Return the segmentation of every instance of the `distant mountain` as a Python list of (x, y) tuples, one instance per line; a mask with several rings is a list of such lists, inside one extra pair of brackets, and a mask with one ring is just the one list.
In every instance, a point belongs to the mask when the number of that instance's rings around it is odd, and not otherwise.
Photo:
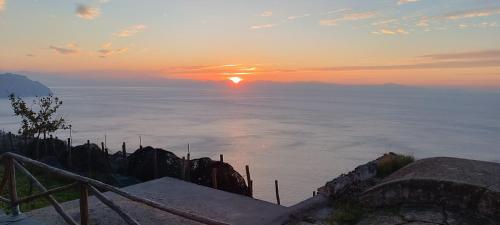
[(52, 91), (46, 86), (37, 81), (30, 80), (26, 76), (8, 73), (0, 74), (0, 98), (5, 98), (12, 94), (21, 97), (44, 96), (51, 95)]

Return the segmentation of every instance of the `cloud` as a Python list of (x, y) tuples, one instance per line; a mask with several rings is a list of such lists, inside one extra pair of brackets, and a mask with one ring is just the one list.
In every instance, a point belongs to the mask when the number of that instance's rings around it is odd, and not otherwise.
[(304, 14), (302, 15), (290, 16), (286, 19), (291, 20), (293, 20), (303, 18), (308, 17), (311, 15), (309, 14)]
[(479, 51), (461, 52), (456, 53), (438, 54), (434, 54), (419, 56), (423, 58), (434, 60), (454, 60), (475, 59), (500, 59), (500, 50), (485, 50)]
[(88, 5), (79, 4), (76, 9), (76, 15), (81, 18), (84, 19), (88, 20), (92, 20), (96, 18), (100, 15), (100, 10), (99, 8), (87, 6)]
[(36, 55), (32, 54), (26, 54), (26, 57), (36, 57)]
[(97, 50), (99, 57), (104, 58), (108, 57), (112, 55), (124, 53), (129, 50), (126, 48), (112, 49), (112, 43), (106, 43), (102, 45), (101, 49)]
[(2, 11), (5, 7), (6, 3), (5, 0), (0, 0), (0, 11)]
[(419, 1), (421, 0), (399, 0), (397, 4), (400, 5), (411, 3), (414, 3)]
[(141, 31), (147, 28), (148, 27), (142, 24), (137, 25), (131, 26), (123, 30), (118, 32), (119, 33), (115, 33), (116, 36), (123, 37), (128, 37), (132, 36)]
[(263, 24), (261, 25), (256, 25), (249, 27), (252, 29), (267, 29), (280, 25), (278, 24)]
[(269, 17), (273, 15), (273, 12), (271, 11), (266, 11), (262, 13), (261, 12), (260, 16), (265, 17)]
[(409, 32), (402, 28), (398, 28), (396, 29), (380, 29), (382, 30), (372, 32), (372, 34), (383, 35), (390, 35), (405, 34), (409, 34)]
[(78, 45), (74, 44), (68, 44), (64, 46), (55, 46), (53, 45), (49, 46), (49, 48), (60, 54), (66, 55), (75, 54), (80, 52)]
[(459, 12), (448, 14), (444, 17), (447, 19), (452, 20), (464, 19), (480, 17), (485, 17), (500, 14), (500, 8), (488, 8), (486, 9), (482, 9), (470, 10)]
[(500, 67), (500, 50), (493, 49), (493, 50), (476, 51), (452, 53), (434, 54), (419, 56), (416, 57), (420, 62), (409, 64), (385, 65), (352, 66), (325, 67), (319, 68), (305, 68), (297, 70), (299, 71), (363, 71), (386, 70), (403, 70), (426, 69), (443, 69), (466, 68), (493, 67)]
[(338, 24), (338, 22), (345, 21), (352, 21), (363, 20), (375, 17), (377, 14), (374, 12), (362, 12), (360, 13), (349, 13), (340, 18), (330, 19), (326, 19), (320, 20), (320, 25), (327, 26), (334, 26)]
[(387, 19), (389, 20), (378, 21), (371, 24), (374, 26), (376, 26), (390, 24), (397, 23), (399, 22), (398, 19)]

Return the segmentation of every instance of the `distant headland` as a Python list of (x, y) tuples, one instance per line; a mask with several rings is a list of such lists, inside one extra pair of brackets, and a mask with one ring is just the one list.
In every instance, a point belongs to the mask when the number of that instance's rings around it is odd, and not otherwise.
[(7, 98), (11, 94), (21, 97), (44, 96), (50, 95), (53, 93), (48, 87), (37, 81), (31, 80), (25, 76), (16, 74), (9, 73), (0, 74), (0, 98)]

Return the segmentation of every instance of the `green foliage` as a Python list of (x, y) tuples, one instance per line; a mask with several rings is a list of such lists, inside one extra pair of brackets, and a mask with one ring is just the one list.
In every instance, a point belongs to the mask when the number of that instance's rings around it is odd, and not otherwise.
[(58, 130), (59, 129), (64, 129), (68, 127), (64, 118), (56, 115), (57, 110), (60, 108), (63, 102), (57, 97), (52, 96), (42, 97), (38, 97), (33, 100), (33, 104), (37, 109), (28, 106), (24, 100), (11, 94), (9, 97), (15, 115), (21, 117), (21, 127), (18, 132), (19, 134), (30, 137), (34, 137), (35, 135), (38, 137), (42, 134), (45, 136)]
[(413, 162), (414, 162), (414, 157), (412, 156), (400, 155), (392, 155), (383, 158), (378, 162), (377, 167), (377, 176), (380, 177), (386, 177), (396, 171)]
[[(33, 168), (29, 171), (48, 189), (50, 189), (63, 186), (71, 183), (70, 180), (65, 179), (48, 174), (36, 169), (37, 168)], [(26, 197), (30, 195), (36, 194), (41, 192), (34, 186), (32, 187), (32, 191), (30, 194), (30, 179), (22, 173), (16, 172), (16, 185), (18, 197), (21, 198)], [(20, 205), (21, 212), (25, 212), (40, 208), (42, 208), (50, 205), (50, 202), (44, 197), (38, 198), (30, 202), (24, 203)], [(75, 188), (53, 194), (58, 202), (63, 202), (73, 200), (79, 198), (79, 191), (76, 187)], [(0, 203), (0, 208), (6, 212), (10, 212), (10, 206), (4, 203)], [(8, 198), (9, 194), (8, 186), (5, 186), (2, 195)], [(4, 177), (4, 168), (3, 163), (0, 166), (0, 177)]]
[(359, 222), (364, 214), (367, 212), (367, 209), (363, 207), (360, 203), (352, 201), (339, 201), (334, 204), (334, 210), (328, 222), (331, 224), (340, 225), (353, 225)]

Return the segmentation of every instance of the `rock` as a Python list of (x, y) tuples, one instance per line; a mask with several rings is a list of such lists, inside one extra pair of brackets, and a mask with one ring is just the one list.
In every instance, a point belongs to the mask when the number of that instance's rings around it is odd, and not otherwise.
[(166, 151), (162, 149), (153, 148), (149, 146), (142, 149), (137, 150), (127, 158), (127, 168), (126, 173), (128, 176), (132, 176), (142, 181), (146, 181), (150, 180), (155, 179), (154, 162), (154, 154), (157, 154), (157, 178), (166, 176), (178, 178), (181, 178), (181, 159), (174, 154), (170, 152)]
[(248, 193), (248, 188), (243, 177), (236, 171), (234, 170), (232, 166), (226, 163), (222, 163), (218, 161), (214, 161), (209, 158), (202, 158), (198, 159), (191, 160), (190, 165), (190, 181), (194, 183), (212, 187), (212, 171), (215, 167), (217, 170), (217, 183), (218, 189), (238, 194), (245, 195)]
[(403, 205), (400, 210), (401, 216), (407, 221), (414, 221), (425, 222), (430, 223), (441, 224), (445, 222), (445, 218), (442, 207), (440, 207), (433, 205)]
[(399, 215), (386, 211), (380, 211), (365, 216), (365, 217), (361, 219), (362, 220), (355, 225), (395, 225), (404, 224), (405, 222)]
[(364, 191), (373, 186), (382, 179), (377, 177), (377, 170), (379, 162), (389, 161), (398, 156), (397, 154), (392, 153), (388, 153), (378, 158), (363, 165), (357, 167), (352, 171), (347, 174), (343, 174), (340, 176), (329, 182), (327, 182), (325, 186), (319, 189), (319, 192), (328, 196), (334, 199), (356, 200), (359, 195)]
[[(105, 152), (100, 149), (98, 145), (92, 143), (88, 145), (86, 144), (73, 147), (71, 151), (71, 166), (70, 170), (77, 172), (81, 174), (88, 174), (90, 168), (93, 175), (104, 174), (110, 174), (113, 172), (108, 159)], [(67, 160), (68, 154), (66, 151), (63, 156), (64, 163), (68, 168)]]
[[(182, 170), (183, 164), (181, 159), (172, 153), (161, 149), (157, 149), (150, 147), (146, 147), (136, 151), (127, 158), (127, 163), (126, 176), (132, 176), (142, 181), (146, 181), (154, 179), (154, 170), (153, 166), (154, 152), (157, 151), (158, 167), (158, 178), (166, 176), (182, 179)], [(213, 187), (212, 180), (212, 170), (217, 167), (217, 183), (218, 189), (239, 194), (246, 195), (248, 190), (245, 181), (241, 175), (236, 171), (229, 164), (211, 160), (210, 158), (202, 158), (198, 159), (189, 160), (189, 166), (186, 166), (186, 174), (189, 174), (189, 181), (205, 186)]]

